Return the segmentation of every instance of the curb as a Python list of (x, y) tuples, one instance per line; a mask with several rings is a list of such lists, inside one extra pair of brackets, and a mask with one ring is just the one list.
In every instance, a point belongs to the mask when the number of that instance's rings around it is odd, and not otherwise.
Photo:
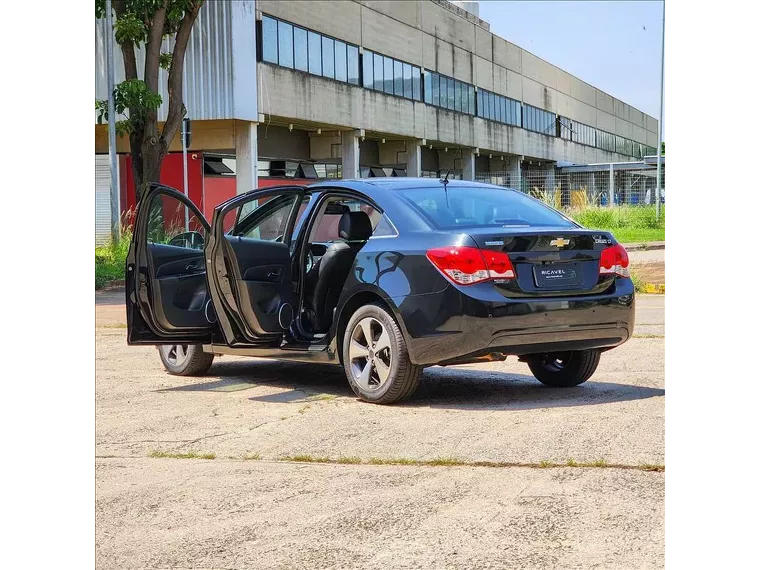
[(654, 243), (640, 243), (622, 244), (626, 251), (641, 251), (660, 250), (664, 250), (665, 246), (664, 242), (656, 242)]
[(665, 284), (644, 283), (641, 287), (641, 293), (652, 294), (665, 294)]

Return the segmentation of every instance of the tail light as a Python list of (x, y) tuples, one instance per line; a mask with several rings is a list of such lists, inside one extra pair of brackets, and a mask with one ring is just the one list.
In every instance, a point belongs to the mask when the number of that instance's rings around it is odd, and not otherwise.
[(427, 250), (427, 258), (440, 270), (454, 282), (461, 285), (469, 285), (493, 279), (509, 279), (515, 277), (514, 269), (507, 254), (488, 250), (483, 251), (476, 247), (458, 246), (451, 246)]
[(599, 273), (601, 275), (608, 274), (612, 274), (624, 277), (630, 277), (629, 262), (628, 256), (625, 249), (622, 245), (618, 244), (607, 248), (601, 251)]

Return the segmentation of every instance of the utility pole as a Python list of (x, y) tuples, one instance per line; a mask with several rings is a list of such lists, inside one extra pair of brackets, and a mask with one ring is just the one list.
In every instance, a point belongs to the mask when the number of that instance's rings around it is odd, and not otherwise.
[(111, 181), (110, 186), (111, 226), (111, 235), (113, 243), (118, 243), (120, 239), (120, 196), (118, 184), (118, 168), (116, 154), (116, 137), (114, 93), (114, 67), (113, 44), (113, 28), (111, 0), (106, 0), (106, 32), (105, 36), (108, 100), (108, 127), (109, 149), (109, 164)]
[(665, 1), (663, 0), (662, 35), (661, 58), (661, 88), (660, 107), (659, 130), (657, 152), (657, 171), (656, 194), (656, 219), (659, 220), (661, 207), (661, 179), (662, 157), (662, 143), (663, 121), (664, 78), (664, 56), (665, 20)]

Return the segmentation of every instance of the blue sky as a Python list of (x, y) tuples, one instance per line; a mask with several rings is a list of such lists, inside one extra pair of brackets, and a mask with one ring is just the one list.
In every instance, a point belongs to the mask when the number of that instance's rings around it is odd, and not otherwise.
[(604, 2), (582, 1), (490, 1), (480, 0), (480, 18), (489, 22), (492, 32), (569, 72), (600, 89), (654, 117), (659, 118), (661, 37), (662, 31), (662, 3), (658, 1), (608, 1)]

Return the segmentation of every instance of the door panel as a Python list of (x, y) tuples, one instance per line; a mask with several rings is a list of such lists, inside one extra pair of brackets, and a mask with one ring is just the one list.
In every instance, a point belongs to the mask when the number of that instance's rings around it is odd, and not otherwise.
[(280, 187), (239, 196), (219, 206), (215, 210), (207, 251), (212, 270), (210, 277), (212, 299), (219, 310), (219, 321), (227, 343), (231, 345), (252, 344), (272, 344), (281, 341), (283, 332), (288, 328), (293, 310), (294, 292), (291, 271), (290, 241), (294, 224), (304, 195), (303, 187)]
[(210, 228), (200, 213), (184, 195), (165, 186), (153, 185), (138, 206), (133, 238), (127, 260), (126, 293), (128, 328), (128, 343), (133, 344), (164, 344), (168, 342), (198, 343), (212, 341), (215, 328), (210, 319), (214, 313), (210, 303), (203, 252), (204, 239)]

